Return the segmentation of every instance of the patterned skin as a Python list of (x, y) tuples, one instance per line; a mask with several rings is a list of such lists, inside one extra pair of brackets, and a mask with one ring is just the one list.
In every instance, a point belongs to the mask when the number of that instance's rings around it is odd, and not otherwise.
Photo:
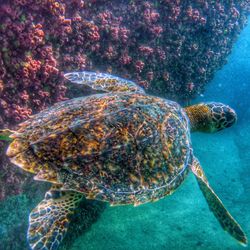
[(28, 239), (31, 249), (57, 249), (67, 230), (71, 216), (82, 198), (95, 199), (109, 202), (113, 205), (130, 204), (138, 205), (144, 203), (157, 200), (173, 193), (183, 181), (190, 170), (194, 173), (211, 210), (222, 226), (227, 231), (242, 244), (247, 244), (247, 239), (242, 229), (225, 208), (210, 186), (198, 161), (193, 155), (190, 137), (190, 131), (212, 132), (231, 125), (236, 119), (234, 113), (224, 105), (213, 103), (196, 105), (182, 109), (177, 103), (145, 94), (142, 89), (132, 82), (112, 75), (87, 72), (72, 72), (64, 76), (73, 83), (88, 85), (94, 89), (101, 90), (108, 93), (74, 99), (59, 103), (48, 109), (36, 115), (26, 122), (21, 124), (17, 132), (2, 130), (3, 135), (11, 133), (9, 137), (13, 140), (8, 149), (7, 154), (12, 162), (27, 171), (36, 174), (35, 179), (54, 183), (53, 187), (46, 194), (44, 199), (31, 213), (29, 219)]
[(80, 202), (82, 198), (82, 195), (73, 191), (66, 191), (68, 192), (59, 191), (57, 185), (57, 189), (53, 190), (56, 186), (54, 186), (51, 190), (47, 192), (43, 201), (39, 203), (37, 207), (34, 209), (30, 215), (30, 223), (29, 230), (28, 239), (31, 249), (57, 249), (66, 233), (70, 222), (70, 218), (74, 213), (77, 206)]
[(185, 110), (189, 118), (191, 125), (191, 130), (192, 132), (197, 131), (211, 133), (219, 131), (225, 128), (228, 128), (232, 126), (236, 122), (237, 118), (237, 116), (234, 110), (225, 104), (219, 103), (209, 102), (211, 103), (203, 103), (187, 107)]

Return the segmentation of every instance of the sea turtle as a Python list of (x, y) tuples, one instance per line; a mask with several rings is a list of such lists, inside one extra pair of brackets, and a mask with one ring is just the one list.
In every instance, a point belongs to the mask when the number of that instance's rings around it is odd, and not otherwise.
[(1, 135), (7, 135), (12, 141), (7, 150), (10, 161), (25, 170), (35, 174), (34, 179), (53, 183), (52, 188), (45, 194), (45, 198), (31, 212), (29, 218), (28, 239), (31, 249), (57, 249), (67, 230), (71, 217), (83, 197), (109, 202), (112, 205), (132, 204), (137, 205), (157, 200), (173, 193), (180, 185), (190, 171), (194, 174), (210, 209), (224, 229), (242, 244), (247, 244), (247, 238), (240, 226), (232, 217), (210, 186), (197, 158), (193, 154), (190, 138), (190, 131), (214, 132), (229, 127), (236, 122), (236, 114), (230, 107), (220, 103), (203, 103), (183, 108), (175, 102), (147, 94), (141, 88), (131, 81), (104, 73), (86, 72), (73, 72), (65, 74), (65, 78), (74, 83), (87, 85), (94, 89), (103, 91), (104, 93), (73, 99), (58, 103), (50, 108), (39, 113), (20, 125), (17, 131), (2, 130)]

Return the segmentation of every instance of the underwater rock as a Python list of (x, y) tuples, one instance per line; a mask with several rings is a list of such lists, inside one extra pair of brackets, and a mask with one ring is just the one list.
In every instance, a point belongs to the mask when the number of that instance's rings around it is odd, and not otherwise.
[(26, 119), (34, 112), (38, 112), (54, 103), (65, 99), (66, 89), (62, 75), (63, 71), (80, 70), (84, 69), (105, 71), (135, 80), (153, 94), (160, 94), (177, 100), (189, 99), (203, 92), (205, 86), (217, 70), (223, 66), (235, 40), (246, 22), (246, 18), (250, 8), (250, 4), (248, 0), (218, 1), (177, 1), (162, 0), (146, 1), (96, 1), (88, 0), (84, 1), (76, 0), (65, 1), (45, 0), (40, 1), (22, 0), (8, 0), (0, 3), (0, 40), (1, 44), (0, 57), (0, 126), (12, 126)]

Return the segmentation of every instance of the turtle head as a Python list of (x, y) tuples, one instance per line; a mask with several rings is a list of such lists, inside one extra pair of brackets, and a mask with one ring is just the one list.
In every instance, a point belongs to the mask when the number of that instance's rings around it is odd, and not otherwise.
[(215, 103), (211, 102), (213, 103), (208, 103), (206, 104), (210, 111), (211, 121), (210, 119), (211, 127), (211, 132), (216, 132), (222, 130), (222, 129), (231, 127), (232, 125), (236, 123), (237, 119), (237, 117), (236, 113), (232, 108), (227, 105), (220, 103)]
[(202, 103), (185, 108), (191, 124), (191, 131), (195, 131), (206, 132), (210, 133), (219, 131), (225, 128), (231, 127), (236, 121), (237, 120), (237, 116), (234, 110), (230, 107), (221, 103), (211, 102), (209, 103)]

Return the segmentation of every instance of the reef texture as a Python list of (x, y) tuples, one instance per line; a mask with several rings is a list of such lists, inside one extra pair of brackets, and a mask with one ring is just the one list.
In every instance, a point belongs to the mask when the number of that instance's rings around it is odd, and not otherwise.
[(108, 72), (133, 79), (154, 94), (159, 94), (178, 99), (190, 99), (198, 93), (202, 93), (205, 85), (212, 77), (215, 71), (224, 64), (235, 39), (246, 22), (246, 15), (249, 10), (250, 2), (241, 0), (223, 1), (187, 0), (183, 1), (175, 0), (136, 1), (70, 0), (65, 1), (45, 0), (10, 0), (0, 4), (0, 125), (8, 126), (27, 119), (33, 112), (37, 112), (54, 103), (65, 99), (66, 90), (62, 76), (62, 71), (81, 70), (98, 70)]
[[(199, 0), (170, 0), (138, 1), (70, 0), (59, 1), (51, 0), (6, 0), (0, 2), (0, 127), (8, 127), (12, 128), (18, 123), (25, 120), (33, 113), (38, 112), (54, 103), (74, 96), (74, 91), (67, 94), (64, 80), (62, 76), (64, 72), (82, 70), (97, 70), (107, 72), (132, 79), (151, 93), (171, 98), (177, 100), (188, 100), (203, 92), (206, 84), (213, 76), (215, 72), (225, 64), (227, 57), (237, 36), (245, 25), (250, 8), (250, 0), (217, 0), (213, 1)], [(2, 187), (0, 199), (4, 198), (8, 193), (17, 193), (21, 190), (19, 178), (9, 176), (8, 163), (1, 155), (1, 171), (0, 182)], [(13, 184), (13, 189), (9, 190), (9, 185), (2, 184), (4, 179)]]

